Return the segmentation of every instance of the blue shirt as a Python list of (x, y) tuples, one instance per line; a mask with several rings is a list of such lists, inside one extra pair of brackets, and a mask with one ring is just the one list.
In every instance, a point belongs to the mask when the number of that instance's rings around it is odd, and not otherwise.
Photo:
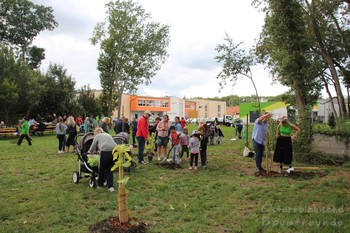
[(263, 120), (261, 120), (259, 124), (258, 119), (256, 119), (254, 123), (254, 127), (252, 135), (252, 139), (253, 139), (258, 143), (263, 145), (265, 144), (266, 136), (269, 124)]
[(182, 127), (180, 123), (175, 123), (175, 127), (176, 131), (181, 132), (182, 134), (183, 130)]

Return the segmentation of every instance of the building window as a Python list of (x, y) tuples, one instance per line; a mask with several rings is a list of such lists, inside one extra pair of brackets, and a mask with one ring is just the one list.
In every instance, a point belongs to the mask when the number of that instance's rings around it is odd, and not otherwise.
[(163, 101), (162, 107), (168, 107), (169, 105), (168, 101), (164, 100), (166, 101)]
[(156, 107), (161, 107), (161, 101), (160, 100), (156, 100)]
[(218, 105), (218, 110), (217, 108), (218, 116), (219, 117), (221, 117), (221, 105)]
[(142, 99), (139, 99), (138, 102), (138, 106), (146, 106), (146, 101)]
[(153, 108), (154, 104), (154, 100), (148, 100), (147, 102), (147, 106), (152, 106)]

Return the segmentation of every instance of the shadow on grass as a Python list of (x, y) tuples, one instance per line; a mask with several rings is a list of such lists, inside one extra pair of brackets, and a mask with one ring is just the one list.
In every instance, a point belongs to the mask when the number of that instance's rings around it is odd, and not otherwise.
[(285, 178), (290, 178), (296, 180), (310, 180), (316, 177), (318, 178), (323, 177), (327, 175), (326, 172), (320, 171), (307, 172), (305, 171), (296, 171), (289, 173), (279, 173), (275, 171), (270, 171), (270, 173), (268, 174), (261, 174), (255, 173), (255, 176), (259, 176), (276, 178), (280, 177)]

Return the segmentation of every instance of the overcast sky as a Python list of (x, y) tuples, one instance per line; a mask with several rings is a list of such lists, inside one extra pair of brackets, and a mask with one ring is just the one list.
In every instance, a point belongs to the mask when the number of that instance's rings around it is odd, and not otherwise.
[[(264, 15), (251, 6), (251, 0), (208, 0), (204, 1), (196, 0), (139, 0), (140, 5), (148, 12), (152, 14), (152, 20), (170, 26), (170, 37), (171, 41), (167, 50), (170, 55), (149, 86), (140, 86), (138, 94), (158, 97), (167, 95), (182, 97), (220, 97), (230, 95), (246, 96), (256, 94), (250, 79), (242, 77), (236, 85), (229, 84), (220, 92), (216, 76), (221, 71), (222, 65), (215, 62), (214, 58), (217, 54), (214, 48), (219, 44), (224, 43), (225, 32), (229, 34), (236, 44), (243, 42), (241, 49), (249, 50), (259, 36), (263, 23)], [(88, 39), (92, 37), (93, 29), (98, 22), (102, 22), (106, 16), (105, 4), (109, 2), (105, 0), (33, 0), (34, 3), (52, 7), (54, 11), (54, 16), (59, 25), (55, 30), (42, 32), (35, 40), (33, 44), (45, 48), (46, 59), (42, 63), (41, 69), (45, 72), (50, 62), (63, 65), (76, 81), (76, 89), (88, 84), (93, 89), (100, 89), (99, 73), (97, 69), (97, 59), (99, 55), (99, 46), (93, 46)], [(260, 96), (273, 96), (284, 93), (289, 88), (273, 83), (268, 73), (263, 66), (253, 67), (253, 78), (255, 82)]]

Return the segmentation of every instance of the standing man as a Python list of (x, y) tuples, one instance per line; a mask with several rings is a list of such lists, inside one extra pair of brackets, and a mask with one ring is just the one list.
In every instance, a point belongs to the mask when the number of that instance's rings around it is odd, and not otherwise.
[(148, 138), (149, 131), (148, 118), (152, 115), (150, 111), (146, 110), (143, 115), (138, 121), (136, 135), (138, 143), (138, 160), (139, 164), (146, 164), (146, 163), (143, 158), (143, 157), (145, 146), (146, 141)]
[(132, 130), (132, 143), (133, 147), (136, 147), (136, 138), (137, 126), (138, 122), (135, 116), (134, 118), (132, 118), (131, 126)]
[(265, 148), (268, 130), (268, 119), (270, 118), (271, 114), (267, 112), (263, 114), (263, 115), (256, 119), (254, 123), (254, 127), (252, 135), (252, 139), (255, 152), (255, 158), (257, 171), (261, 174), (265, 174), (266, 170), (262, 168), (262, 160)]

